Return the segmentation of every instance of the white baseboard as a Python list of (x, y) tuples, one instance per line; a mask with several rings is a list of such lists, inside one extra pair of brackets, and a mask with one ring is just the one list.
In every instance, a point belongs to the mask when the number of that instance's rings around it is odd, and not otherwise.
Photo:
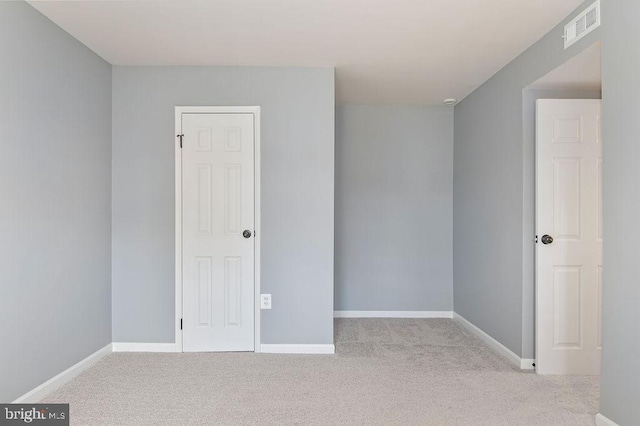
[(335, 354), (335, 345), (331, 344), (261, 344), (261, 353), (282, 354)]
[(517, 367), (521, 369), (530, 370), (534, 369), (533, 364), (536, 360), (528, 359), (523, 359), (482, 330), (458, 314), (454, 312), (453, 318), (458, 321), (468, 330), (480, 338), (488, 345), (499, 353), (507, 358)]
[(109, 344), (95, 352), (72, 366), (50, 379), (13, 401), (13, 403), (36, 403), (55, 390), (73, 379), (92, 366), (104, 357), (112, 352), (112, 344)]
[(599, 426), (618, 426), (618, 424), (609, 419), (603, 415), (599, 413), (596, 416), (596, 425)]
[[(296, 354), (335, 354), (335, 346), (332, 344), (261, 344), (259, 352), (265, 353)], [(143, 343), (113, 342), (113, 352), (178, 352), (174, 343)]]
[(113, 342), (113, 352), (177, 352), (175, 343), (142, 343), (120, 342)]
[(453, 318), (453, 311), (334, 311), (334, 318)]

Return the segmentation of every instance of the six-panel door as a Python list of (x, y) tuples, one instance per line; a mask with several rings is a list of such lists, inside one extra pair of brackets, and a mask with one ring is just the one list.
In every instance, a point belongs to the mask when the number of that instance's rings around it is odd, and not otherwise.
[[(254, 351), (254, 117), (251, 113), (199, 114), (182, 114), (183, 147), (182, 151), (183, 319), (183, 351)], [(247, 238), (243, 231), (248, 231), (252, 234)]]
[[(601, 100), (539, 100), (537, 104), (537, 224), (538, 242), (536, 251), (537, 259), (537, 290), (536, 369), (539, 374), (573, 374), (596, 375), (600, 373), (601, 342), (602, 244), (602, 145), (600, 134)], [(545, 239), (546, 244), (541, 240), (546, 234), (554, 240)]]

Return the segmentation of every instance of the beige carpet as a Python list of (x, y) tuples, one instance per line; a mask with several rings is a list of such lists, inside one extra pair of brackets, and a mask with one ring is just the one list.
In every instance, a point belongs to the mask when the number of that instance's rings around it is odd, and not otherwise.
[(45, 402), (67, 402), (71, 404), (71, 424), (76, 425), (222, 425), (251, 424), (286, 425), (290, 424), (359, 425), (595, 425), (594, 417), (598, 410), (599, 387), (597, 377), (545, 377), (519, 371), (452, 320), (336, 319), (336, 355), (281, 355), (242, 353), (220, 354), (165, 354), (115, 353), (105, 358), (94, 367), (46, 398)]

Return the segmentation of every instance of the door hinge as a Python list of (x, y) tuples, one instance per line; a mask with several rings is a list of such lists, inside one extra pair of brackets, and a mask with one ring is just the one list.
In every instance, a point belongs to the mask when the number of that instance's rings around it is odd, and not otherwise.
[(184, 134), (180, 134), (176, 136), (180, 139), (180, 148), (184, 147), (183, 146), (183, 140)]
[(180, 324), (180, 328), (182, 331), (183, 327), (183, 320), (181, 317)]

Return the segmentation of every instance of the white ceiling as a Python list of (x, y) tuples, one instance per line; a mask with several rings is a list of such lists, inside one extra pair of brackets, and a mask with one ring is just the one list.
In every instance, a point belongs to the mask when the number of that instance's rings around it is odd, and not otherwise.
[(580, 4), (582, 0), (130, 0), (82, 1), (28, 0), (33, 6), (109, 62), (118, 65), (229, 65), (254, 66), (336, 66), (337, 103), (388, 104), (441, 104), (444, 98), (462, 99), (545, 34)]
[(541, 89), (564, 90), (570, 89), (575, 90), (601, 90), (601, 47), (600, 43), (596, 43), (545, 76), (533, 83), (529, 88), (536, 89)]

